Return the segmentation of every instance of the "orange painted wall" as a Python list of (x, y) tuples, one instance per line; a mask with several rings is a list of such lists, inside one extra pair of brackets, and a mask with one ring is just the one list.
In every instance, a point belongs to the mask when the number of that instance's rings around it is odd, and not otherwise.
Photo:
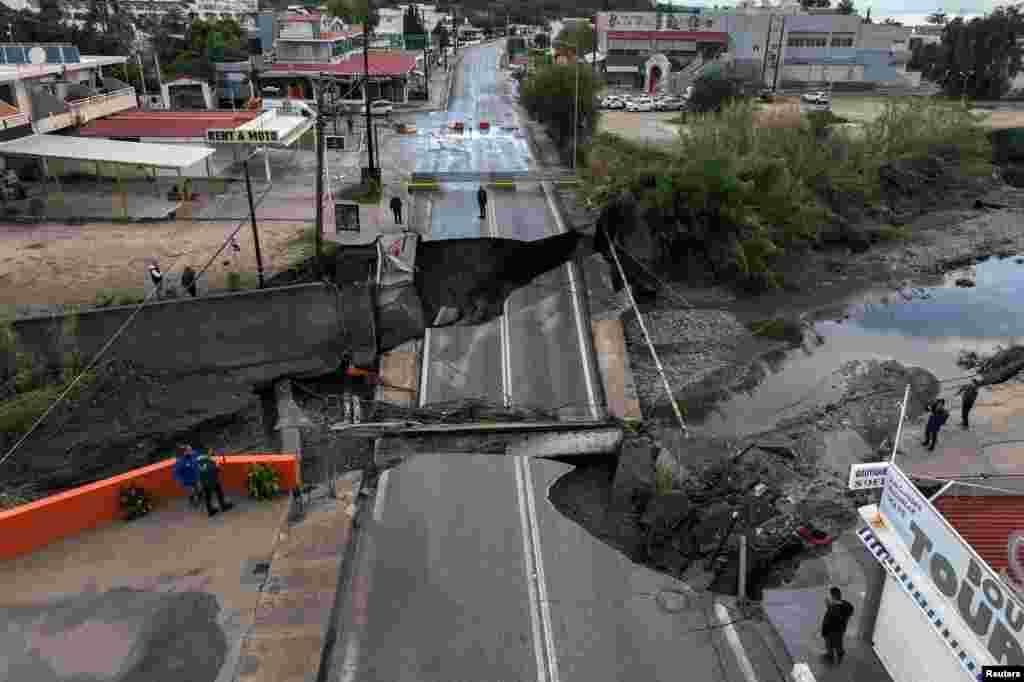
[[(158, 510), (162, 501), (185, 496), (188, 492), (172, 477), (173, 458), (158, 463), (0, 512), (0, 560), (25, 554), (56, 541), (102, 525), (123, 519), (119, 501), (120, 489), (130, 484), (138, 485), (150, 493)], [(220, 468), (220, 480), (226, 493), (247, 494), (246, 477), (249, 464), (268, 464), (279, 473), (282, 492), (292, 491), (298, 484), (299, 465), (296, 455), (264, 454), (246, 454), (215, 458)]]

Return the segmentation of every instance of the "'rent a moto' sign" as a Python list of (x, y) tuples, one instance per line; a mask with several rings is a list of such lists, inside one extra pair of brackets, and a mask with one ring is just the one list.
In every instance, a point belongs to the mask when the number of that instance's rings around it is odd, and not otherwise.
[(256, 129), (207, 129), (207, 141), (210, 143), (225, 144), (223, 143), (246, 144), (259, 144), (274, 143), (278, 142), (278, 130)]

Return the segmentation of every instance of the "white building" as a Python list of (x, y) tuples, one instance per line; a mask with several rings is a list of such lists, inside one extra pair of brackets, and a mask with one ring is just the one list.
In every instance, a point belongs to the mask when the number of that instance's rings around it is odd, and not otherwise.
[(598, 50), (606, 56), (606, 73), (609, 81), (654, 91), (666, 88), (677, 90), (689, 84), (720, 56), (725, 56), (740, 77), (780, 88), (854, 84), (915, 87), (919, 82), (919, 74), (906, 73), (910, 28), (864, 23), (858, 15), (802, 11), (798, 4), (784, 7), (741, 7), (718, 10), (699, 7), (676, 7), (673, 12), (603, 12), (598, 14)]

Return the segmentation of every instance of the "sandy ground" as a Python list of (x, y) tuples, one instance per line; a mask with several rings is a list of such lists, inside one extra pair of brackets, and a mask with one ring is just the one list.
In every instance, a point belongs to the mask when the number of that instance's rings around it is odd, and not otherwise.
[[(18, 304), (92, 303), (100, 292), (115, 292), (119, 295), (144, 295), (147, 259), (157, 259), (165, 273), (179, 272), (188, 264), (198, 272), (217, 251), (238, 223), (179, 222), (130, 224), (97, 223), (78, 226), (53, 224), (33, 225), (5, 225), (0, 231), (0, 305), (9, 307)], [(269, 276), (286, 268), (289, 258), (288, 243), (309, 226), (304, 223), (265, 222), (258, 225), (265, 273)], [(254, 282), (256, 263), (252, 229), (246, 224), (236, 236), (242, 252), (232, 258), (230, 250), (225, 250), (207, 270), (209, 289), (226, 289), (226, 275), (231, 270), (253, 274), (249, 279)]]

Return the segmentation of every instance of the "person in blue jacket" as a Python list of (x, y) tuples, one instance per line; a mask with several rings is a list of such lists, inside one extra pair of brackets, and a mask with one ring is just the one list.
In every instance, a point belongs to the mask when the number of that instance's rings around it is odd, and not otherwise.
[(934, 451), (939, 432), (948, 419), (949, 413), (945, 408), (945, 399), (939, 399), (934, 404), (926, 426), (925, 435), (925, 439), (922, 444), (930, 451)]
[(177, 449), (177, 459), (172, 470), (174, 478), (189, 491), (189, 500), (193, 507), (198, 506), (200, 499), (200, 491), (198, 487), (199, 472), (194, 451), (190, 445), (180, 444)]

